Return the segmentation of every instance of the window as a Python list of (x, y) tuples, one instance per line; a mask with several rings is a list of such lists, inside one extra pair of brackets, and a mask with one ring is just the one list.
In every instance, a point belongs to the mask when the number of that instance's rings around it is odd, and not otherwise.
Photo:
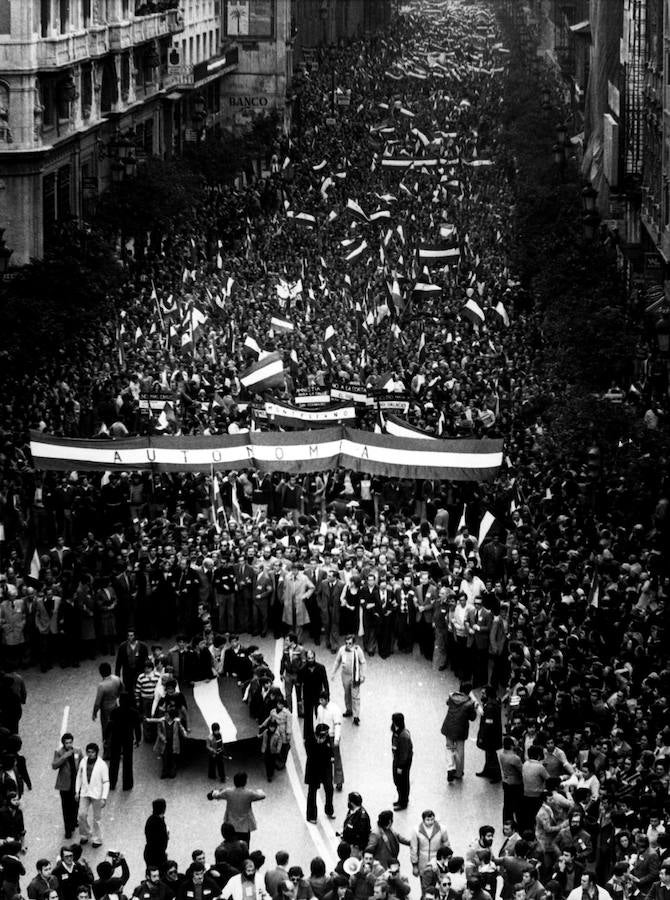
[(147, 156), (152, 156), (154, 151), (153, 142), (153, 119), (147, 119), (144, 123), (142, 148)]
[(91, 0), (83, 0), (82, 5), (82, 18), (84, 27), (90, 26), (91, 22)]
[(225, 12), (224, 19), (226, 35), (234, 37), (248, 37), (252, 38), (265, 37), (272, 37), (274, 26), (274, 0), (225, 0)]
[(194, 44), (193, 37), (189, 37), (189, 56), (188, 63), (192, 65), (194, 61), (194, 57), (193, 53), (194, 49)]
[(45, 80), (40, 82), (40, 99), (43, 109), (42, 115), (43, 125), (46, 127), (53, 127), (55, 120), (55, 106), (53, 96), (53, 87), (51, 83)]
[(55, 173), (44, 174), (42, 187), (43, 193), (43, 220), (45, 233), (51, 230), (56, 221), (56, 177)]
[(57, 175), (56, 214), (59, 222), (71, 215), (71, 165), (66, 165), (59, 168)]
[(200, 61), (200, 54), (201, 36), (198, 34), (196, 37), (196, 56), (195, 61), (198, 62)]
[(7, 35), (11, 33), (11, 13), (10, 0), (0, 0), (0, 34), (4, 34)]
[(216, 28), (215, 33), (215, 53), (217, 53), (218, 54), (220, 46), (220, 32), (219, 28)]
[(59, 0), (59, 18), (60, 32), (61, 34), (69, 32), (70, 22), (70, 0)]
[(124, 100), (128, 100), (130, 85), (130, 55), (128, 51), (124, 51), (121, 56), (121, 95)]
[(48, 37), (50, 33), (51, 15), (51, 0), (40, 0), (40, 31), (41, 37)]
[(93, 96), (92, 77), (92, 63), (84, 63), (81, 68), (81, 105), (82, 117), (87, 120), (90, 116), (92, 111)]

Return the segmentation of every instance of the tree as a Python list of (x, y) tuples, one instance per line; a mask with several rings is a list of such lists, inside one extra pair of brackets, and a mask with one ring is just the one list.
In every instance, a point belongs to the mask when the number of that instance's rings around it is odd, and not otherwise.
[(43, 259), (33, 261), (19, 271), (16, 278), (2, 284), (2, 299), (0, 303), (0, 348), (4, 358), (19, 366), (22, 360), (29, 361), (37, 355), (51, 357), (57, 348), (65, 348), (82, 336), (90, 334), (98, 323), (113, 316), (113, 298), (121, 283), (123, 272), (106, 239), (98, 230), (72, 222), (62, 227), (53, 235)]

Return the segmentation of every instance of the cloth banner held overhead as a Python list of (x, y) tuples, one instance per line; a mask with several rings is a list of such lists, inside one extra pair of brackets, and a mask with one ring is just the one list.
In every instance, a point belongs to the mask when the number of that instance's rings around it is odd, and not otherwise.
[(330, 425), (349, 420), (355, 420), (357, 413), (353, 405), (341, 404), (330, 406), (317, 410), (305, 410), (290, 404), (271, 401), (267, 401), (264, 406), (267, 416), (274, 424), (286, 427), (305, 427)]
[(299, 473), (321, 471), (341, 466), (355, 471), (401, 478), (419, 478), (461, 481), (482, 481), (493, 477), (503, 462), (503, 440), (488, 439), (440, 440), (433, 441), (376, 434), (341, 425), (313, 432), (269, 433), (260, 431), (235, 435), (138, 437), (115, 440), (86, 440), (62, 438), (31, 432), (31, 450), (34, 466), (40, 470), (77, 471), (198, 471), (205, 472), (255, 468), (262, 471)]

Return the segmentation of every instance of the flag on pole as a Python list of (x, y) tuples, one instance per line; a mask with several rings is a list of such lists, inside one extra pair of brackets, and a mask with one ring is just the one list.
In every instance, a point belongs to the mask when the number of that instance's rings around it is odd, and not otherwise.
[(484, 515), (480, 523), (478, 537), (478, 545), (480, 548), (491, 527), (495, 521), (495, 516), (487, 510)]
[(354, 261), (363, 254), (368, 247), (367, 241), (363, 239), (345, 256), (345, 261), (350, 262)]
[(231, 491), (231, 498), (232, 516), (238, 524), (242, 522), (242, 513), (238, 497), (237, 482), (236, 477), (233, 476)]
[(418, 348), (418, 361), (420, 365), (424, 362), (426, 353), (426, 338), (424, 330), (422, 331), (420, 336)]
[(337, 333), (335, 328), (331, 323), (325, 328), (324, 339), (324, 343), (327, 347), (331, 345), (335, 339)]
[(292, 322), (286, 319), (277, 316), (273, 316), (270, 323), (272, 328), (278, 331), (286, 332), (290, 332), (294, 331), (294, 326)]
[(591, 584), (588, 597), (588, 606), (598, 609), (599, 607), (599, 594), (600, 592), (598, 575), (595, 571), (593, 577)]
[(257, 357), (260, 357), (262, 351), (258, 343), (252, 336), (247, 334), (243, 343), (243, 345), (253, 352)]
[(359, 204), (353, 199), (349, 198), (347, 201), (346, 208), (349, 211), (356, 217), (365, 222), (369, 221), (368, 217)]
[(467, 504), (464, 504), (461, 516), (458, 524), (457, 533), (460, 533), (463, 529), (467, 528), (466, 515), (467, 508)]
[(221, 527), (219, 521), (219, 517), (223, 514), (224, 510), (223, 502), (221, 494), (219, 481), (212, 464), (211, 469), (211, 505), (212, 519), (217, 533), (221, 534)]
[(485, 320), (484, 313), (479, 305), (470, 297), (461, 309), (461, 313), (473, 323), (473, 325), (479, 326), (483, 324)]
[(509, 317), (507, 312), (502, 302), (503, 301), (499, 301), (494, 308), (495, 312), (499, 315), (502, 320), (503, 324), (507, 327), (509, 327), (510, 323)]
[(283, 360), (281, 352), (276, 351), (257, 361), (247, 368), (240, 376), (240, 383), (247, 388), (252, 388), (256, 391), (261, 391), (270, 387), (282, 385), (284, 376)]

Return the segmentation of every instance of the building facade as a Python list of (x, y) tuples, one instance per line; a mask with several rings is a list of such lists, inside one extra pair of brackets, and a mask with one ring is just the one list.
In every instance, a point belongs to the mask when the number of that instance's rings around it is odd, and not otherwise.
[(167, 135), (163, 101), (168, 55), (174, 35), (183, 30), (182, 15), (172, 0), (27, 0), (21, 2), (0, 1), (0, 224), (16, 265), (42, 255), (52, 227), (72, 217), (86, 217), (99, 194), (145, 156), (163, 152)]

